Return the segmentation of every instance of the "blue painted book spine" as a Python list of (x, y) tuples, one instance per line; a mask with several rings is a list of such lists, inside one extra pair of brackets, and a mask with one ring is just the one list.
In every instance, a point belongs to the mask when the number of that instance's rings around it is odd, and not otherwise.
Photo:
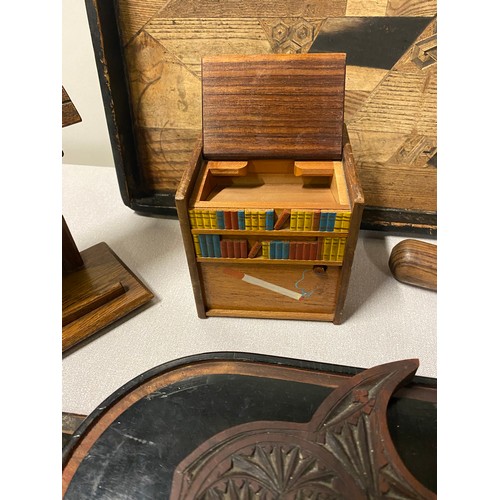
[(276, 259), (282, 259), (283, 246), (283, 242), (281, 241), (276, 241)]
[(220, 229), (225, 229), (224, 216), (224, 212), (221, 210), (217, 210), (216, 213), (217, 228)]
[(268, 230), (273, 230), (274, 228), (274, 210), (270, 210), (266, 211), (266, 217), (265, 221), (266, 221), (265, 229)]
[(284, 241), (282, 247), (282, 259), (289, 259), (289, 241)]
[(214, 257), (214, 253), (213, 244), (212, 235), (205, 235), (206, 240), (207, 244), (207, 251), (208, 257)]
[(331, 211), (328, 215), (327, 223), (327, 227), (326, 231), (330, 231), (331, 233), (334, 229), (335, 221), (336, 217), (336, 213), (332, 212)]
[(207, 242), (206, 237), (207, 235), (200, 234), (199, 237), (200, 248), (202, 257), (208, 257), (208, 253)]
[(327, 225), (328, 213), (326, 212), (321, 212), (320, 219), (319, 227), (319, 231), (326, 231)]
[(243, 210), (238, 210), (238, 229), (241, 230), (245, 230), (245, 211)]
[(212, 240), (214, 257), (219, 258), (221, 257), (221, 251), (220, 240), (220, 236), (218, 235), (210, 235), (212, 236)]
[(271, 241), (270, 244), (270, 252), (269, 258), (272, 259), (276, 259), (276, 241)]

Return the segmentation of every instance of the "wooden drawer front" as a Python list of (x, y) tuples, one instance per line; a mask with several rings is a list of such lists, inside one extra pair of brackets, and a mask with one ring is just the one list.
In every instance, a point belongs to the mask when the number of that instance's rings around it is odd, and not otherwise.
[(273, 265), (214, 263), (199, 263), (201, 271), (207, 310), (216, 309), (255, 311), (270, 311), (333, 314), (336, 298), (336, 292), (341, 268), (328, 266), (325, 272), (319, 274), (313, 270), (313, 265)]

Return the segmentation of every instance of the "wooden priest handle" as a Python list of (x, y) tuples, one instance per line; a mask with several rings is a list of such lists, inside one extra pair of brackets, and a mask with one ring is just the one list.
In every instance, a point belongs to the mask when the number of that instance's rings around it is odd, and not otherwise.
[(410, 239), (406, 239), (394, 246), (389, 259), (389, 267), (394, 278), (401, 282), (432, 290), (437, 290), (437, 245), (432, 244)]
[(209, 170), (213, 175), (220, 176), (246, 176), (248, 169), (248, 161), (209, 161), (207, 165)]
[(331, 177), (334, 173), (334, 166), (333, 161), (294, 161), (294, 176), (327, 176)]

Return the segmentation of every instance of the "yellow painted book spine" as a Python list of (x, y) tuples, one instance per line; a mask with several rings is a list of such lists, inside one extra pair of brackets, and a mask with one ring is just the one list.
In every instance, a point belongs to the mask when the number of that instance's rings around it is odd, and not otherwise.
[(297, 231), (303, 231), (304, 229), (305, 215), (304, 211), (298, 211), (297, 216)]
[(188, 211), (189, 215), (190, 224), (192, 229), (196, 229), (197, 228), (196, 223), (195, 209), (191, 209)]
[(194, 244), (195, 248), (195, 252), (197, 257), (201, 257), (202, 256), (201, 251), (201, 249), (199, 241), (199, 236), (197, 235), (193, 235)]
[(202, 211), (203, 226), (202, 227), (206, 229), (210, 229), (211, 228), (210, 219), (210, 215), (209, 210), (205, 209)]
[(209, 212), (210, 224), (210, 228), (213, 229), (217, 229), (217, 224), (216, 211), (214, 210), (210, 210)]
[(311, 211), (305, 211), (304, 214), (304, 225), (303, 230), (306, 231), (311, 231), (312, 229), (313, 212)]
[(292, 231), (296, 231), (297, 229), (297, 210), (293, 210), (291, 211), (290, 220), (290, 230)]
[(332, 242), (332, 238), (324, 238), (323, 243), (323, 247), (322, 260), (326, 261), (330, 260), (330, 253)]
[(268, 259), (269, 259), (269, 253), (270, 245), (270, 241), (263, 241), (262, 244), (262, 254), (263, 258)]
[(254, 211), (251, 212), (251, 230), (253, 231), (257, 231), (259, 227), (258, 213), (259, 212), (254, 210)]
[(333, 238), (332, 245), (330, 249), (330, 260), (335, 261), (335, 262), (338, 261), (339, 243), (339, 238)]
[(335, 232), (336, 233), (341, 231), (342, 227), (343, 213), (341, 212), (339, 212), (336, 214), (334, 227), (333, 232)]
[(337, 260), (341, 262), (343, 261), (344, 254), (345, 252), (346, 242), (347, 238), (340, 238), (339, 243), (338, 253), (337, 256)]
[(350, 223), (351, 213), (349, 212), (345, 212), (343, 213), (342, 226), (342, 232), (348, 232), (348, 231), (350, 227)]
[(245, 230), (252, 230), (252, 222), (251, 211), (249, 210), (245, 210)]
[(201, 210), (200, 209), (196, 209), (198, 210), (195, 210), (196, 228), (203, 228), (203, 215)]
[(258, 213), (258, 230), (265, 230), (266, 226), (266, 214), (264, 210), (259, 210)]

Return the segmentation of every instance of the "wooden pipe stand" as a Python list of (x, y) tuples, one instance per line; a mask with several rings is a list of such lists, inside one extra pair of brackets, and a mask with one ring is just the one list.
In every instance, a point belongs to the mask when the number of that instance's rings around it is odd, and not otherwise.
[[(62, 217), (62, 352), (66, 351), (152, 299), (154, 295), (128, 268), (105, 242), (101, 242), (85, 250), (80, 253), (75, 243), (64, 217)], [(63, 87), (62, 92), (62, 127), (81, 122), (81, 117)]]

